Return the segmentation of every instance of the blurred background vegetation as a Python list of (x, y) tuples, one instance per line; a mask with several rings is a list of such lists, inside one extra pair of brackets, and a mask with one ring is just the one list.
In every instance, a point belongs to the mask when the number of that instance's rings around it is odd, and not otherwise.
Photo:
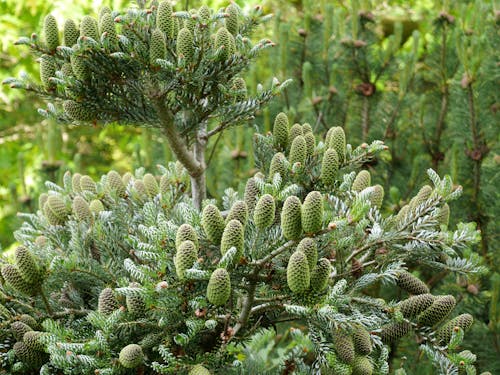
[[(500, 374), (500, 310), (499, 306), (500, 206), (499, 202), (500, 160), (499, 82), (500, 14), (493, 1), (448, 1), (416, 0), (410, 1), (264, 0), (265, 12), (276, 15), (260, 33), (276, 42), (276, 47), (262, 57), (245, 77), (250, 91), (258, 90), (258, 82), (268, 83), (274, 77), (280, 80), (293, 77), (294, 83), (250, 124), (227, 132), (208, 146), (208, 194), (217, 199), (227, 187), (238, 188), (255, 171), (252, 150), (253, 133), (271, 131), (273, 118), (280, 110), (289, 113), (291, 122), (309, 123), (320, 133), (335, 125), (344, 127), (352, 143), (382, 139), (391, 147), (371, 172), (376, 182), (386, 186), (385, 206), (389, 210), (397, 210), (405, 204), (425, 178), (427, 168), (433, 168), (441, 174), (448, 174), (464, 188), (464, 197), (451, 205), (452, 223), (469, 220), (477, 221), (483, 235), (482, 244), (475, 250), (492, 272), (482, 279), (466, 280), (444, 274), (423, 276), (437, 292), (463, 295), (458, 308), (479, 318), (467, 340), (467, 346), (479, 355), (480, 367)], [(8, 249), (14, 245), (13, 232), (18, 226), (17, 212), (34, 211), (45, 180), (59, 181), (66, 170), (88, 174), (95, 178), (111, 169), (124, 173), (142, 166), (149, 170), (171, 159), (171, 155), (162, 138), (152, 130), (117, 126), (91, 127), (63, 126), (43, 120), (36, 110), (41, 103), (5, 86), (0, 86), (0, 249)], [(33, 30), (40, 30), (44, 15), (51, 12), (61, 20), (94, 13), (104, 4), (116, 10), (129, 6), (129, 1), (72, 0), (70, 7), (66, 1), (4, 0), (0, 2), (0, 80), (24, 71), (37, 77), (38, 65), (31, 60), (26, 50), (15, 46), (14, 42), (21, 36), (29, 36)], [(421, 353), (408, 352), (408, 368), (423, 374), (433, 371), (420, 361)], [(177, 10), (208, 4), (215, 7), (227, 5), (227, 1), (185, 0), (176, 2)], [(236, 1), (242, 8), (255, 6), (258, 1)], [(398, 349), (404, 351), (411, 347), (403, 345)]]

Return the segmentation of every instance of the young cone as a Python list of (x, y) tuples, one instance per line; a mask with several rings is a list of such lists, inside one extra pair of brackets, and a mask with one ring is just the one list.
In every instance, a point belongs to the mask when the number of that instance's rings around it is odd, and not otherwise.
[(290, 150), (289, 157), (289, 161), (291, 165), (298, 163), (304, 165), (307, 154), (307, 145), (304, 136), (300, 135), (293, 139)]
[(104, 315), (108, 315), (115, 311), (118, 307), (118, 304), (114, 296), (114, 291), (110, 288), (106, 288), (101, 291), (101, 292), (99, 296), (98, 303), (98, 311)]
[(363, 327), (357, 326), (353, 333), (353, 340), (356, 352), (363, 355), (367, 355), (371, 353), (372, 349), (372, 343), (370, 335), (368, 331)]
[(353, 191), (360, 192), (365, 189), (371, 185), (371, 177), (369, 172), (365, 170), (362, 170), (357, 174), (353, 183), (352, 188)]
[(302, 209), (302, 225), (304, 232), (310, 234), (318, 232), (322, 228), (323, 210), (323, 198), (321, 193), (317, 191), (311, 191), (306, 197), (303, 204)]
[(318, 255), (317, 246), (315, 240), (311, 238), (307, 237), (303, 239), (302, 239), (298, 245), (296, 251), (300, 251), (304, 253), (306, 255), (308, 263), (309, 270), (313, 270), (316, 266), (316, 264), (318, 259)]
[(337, 153), (333, 148), (330, 148), (325, 151), (322, 162), (321, 173), (321, 179), (323, 183), (327, 186), (331, 186), (335, 182), (335, 178), (339, 168), (339, 161)]
[(284, 238), (288, 240), (297, 239), (301, 236), (302, 232), (301, 211), (301, 203), (299, 198), (295, 196), (290, 196), (285, 200), (281, 214), (281, 227)]
[(323, 258), (318, 261), (318, 263), (311, 273), (311, 279), (310, 284), (312, 292), (320, 292), (324, 290), (327, 286), (330, 278), (331, 265), (329, 259)]
[(42, 276), (38, 268), (37, 263), (34, 257), (31, 253), (27, 248), (23, 246), (18, 246), (15, 251), (15, 259), (16, 265), (22, 278), (29, 284), (33, 285), (42, 282)]
[(416, 295), (409, 298), (400, 302), (398, 305), (401, 312), (405, 318), (411, 318), (415, 317), (433, 304), (435, 297), (431, 294), (419, 294), (421, 295)]
[(273, 134), (274, 146), (276, 149), (284, 151), (287, 148), (289, 136), (289, 125), (288, 118), (285, 113), (281, 112), (276, 117), (274, 123), (273, 130)]
[(187, 241), (182, 242), (178, 248), (176, 253), (175, 262), (176, 273), (179, 279), (182, 280), (185, 278), (185, 271), (193, 266), (193, 265), (197, 260), (197, 249), (194, 243), (189, 240), (185, 240)]
[(237, 220), (243, 225), (245, 225), (248, 217), (248, 209), (247, 205), (245, 201), (237, 200), (232, 206), (226, 218), (226, 223), (230, 222), (232, 220)]
[(187, 240), (188, 240), (192, 241), (195, 246), (196, 249), (200, 248), (199, 247), (197, 234), (195, 230), (191, 225), (185, 223), (180, 226), (179, 227), (176, 233), (176, 238), (175, 242), (176, 244), (176, 248), (179, 248), (182, 243)]
[(310, 283), (310, 274), (307, 257), (303, 252), (297, 251), (291, 255), (288, 263), (287, 270), (287, 283), (290, 289), (294, 293), (302, 293), (309, 289)]
[(122, 366), (130, 369), (135, 368), (142, 364), (144, 357), (144, 355), (140, 346), (136, 344), (129, 344), (122, 349), (119, 354), (119, 361)]
[(225, 226), (224, 220), (217, 207), (211, 204), (210, 204), (205, 207), (203, 211), (201, 220), (201, 224), (209, 240), (215, 244), (219, 244), (224, 230)]
[(235, 247), (237, 252), (236, 255), (236, 259), (238, 259), (243, 255), (244, 241), (244, 228), (239, 220), (234, 219), (229, 221), (224, 230), (222, 236), (220, 250), (222, 255), (225, 255), (228, 250), (232, 247)]
[(456, 301), (454, 297), (450, 295), (446, 295), (444, 296), (437, 296), (434, 301), (432, 305), (421, 313), (418, 317), (418, 321), (419, 325), (424, 326), (431, 327), (438, 323), (448, 316), (454, 308), (456, 304)]
[(333, 343), (335, 351), (342, 362), (349, 364), (354, 360), (355, 356), (355, 352), (354, 343), (351, 337), (341, 332), (335, 332), (333, 335)]
[(265, 194), (258, 201), (254, 211), (254, 221), (257, 228), (263, 229), (269, 227), (274, 222), (275, 216), (275, 202), (273, 197), (269, 194)]
[(231, 284), (229, 274), (225, 268), (219, 268), (214, 271), (211, 276), (208, 284), (206, 293), (208, 301), (213, 304), (217, 306), (221, 306), (225, 304), (228, 300), (230, 296), (231, 292)]
[(400, 288), (406, 291), (410, 294), (416, 295), (423, 294), (429, 294), (429, 289), (426, 284), (419, 279), (417, 277), (406, 271), (403, 271), (398, 275), (397, 284)]
[(436, 336), (439, 342), (444, 345), (450, 342), (453, 332), (457, 326), (464, 331), (468, 330), (472, 325), (474, 320), (471, 314), (461, 314), (443, 325), (443, 326), (436, 331)]
[(59, 44), (59, 38), (58, 27), (56, 19), (53, 15), (50, 14), (45, 17), (44, 21), (43, 30), (45, 38), (45, 43), (47, 47), (50, 51), (55, 51)]

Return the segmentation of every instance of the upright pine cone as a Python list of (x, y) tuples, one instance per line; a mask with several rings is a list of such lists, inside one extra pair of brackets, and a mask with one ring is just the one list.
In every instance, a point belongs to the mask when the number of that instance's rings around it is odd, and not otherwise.
[(301, 203), (299, 198), (295, 196), (290, 196), (285, 200), (281, 214), (281, 228), (283, 235), (287, 240), (298, 239), (302, 233), (301, 210)]
[(285, 155), (283, 153), (279, 152), (275, 154), (274, 155), (270, 163), (269, 176), (269, 180), (272, 181), (276, 173), (279, 173), (282, 179), (285, 179), (287, 175), (287, 171), (285, 163), (286, 159)]
[(300, 251), (304, 253), (306, 255), (308, 262), (309, 270), (312, 271), (316, 266), (317, 261), (318, 259), (318, 255), (317, 246), (315, 240), (309, 237), (306, 237), (301, 240), (298, 245), (296, 251)]
[(101, 201), (97, 199), (94, 200), (93, 199), (89, 205), (90, 211), (95, 214), (97, 214), (105, 209)]
[(325, 141), (326, 147), (333, 148), (337, 153), (339, 160), (339, 164), (341, 165), (344, 163), (346, 154), (346, 137), (344, 131), (341, 127), (332, 127), (327, 133), (326, 139)]
[(292, 143), (295, 138), (299, 136), (303, 136), (303, 129), (301, 125), (297, 123), (296, 123), (290, 128), (289, 135), (288, 144), (292, 144)]
[(244, 79), (240, 77), (236, 77), (233, 81), (232, 90), (239, 92), (236, 96), (236, 101), (240, 101), (244, 100), (247, 96), (247, 88), (246, 83)]
[(335, 332), (332, 334), (333, 338), (333, 343), (335, 351), (342, 362), (349, 364), (354, 360), (355, 356), (355, 352), (354, 343), (351, 337), (342, 332)]
[(300, 135), (293, 139), (290, 149), (289, 157), (289, 161), (291, 165), (298, 163), (304, 165), (306, 159), (307, 153), (307, 145), (304, 136)]
[(428, 294), (430, 291), (426, 284), (419, 279), (417, 277), (406, 271), (403, 271), (398, 275), (397, 284), (400, 288), (406, 291), (411, 294), (415, 295), (424, 294)]
[(353, 340), (356, 352), (363, 355), (367, 355), (371, 353), (372, 349), (372, 345), (371, 338), (369, 332), (365, 328), (361, 326), (357, 326), (354, 330), (353, 335)]
[(91, 192), (95, 194), (97, 193), (97, 187), (96, 183), (92, 180), (92, 178), (86, 175), (85, 175), (80, 178), (80, 187), (82, 191), (86, 191)]
[(323, 183), (327, 186), (331, 186), (335, 182), (335, 178), (337, 174), (339, 167), (339, 160), (337, 152), (332, 148), (330, 148), (325, 151), (322, 162), (321, 173), (321, 179)]
[(232, 247), (235, 247), (237, 252), (236, 255), (236, 259), (238, 259), (243, 255), (244, 245), (244, 228), (242, 224), (239, 220), (233, 219), (228, 222), (223, 232), (220, 248), (221, 254), (225, 255), (228, 250)]
[(106, 288), (101, 291), (101, 292), (99, 296), (98, 303), (98, 311), (103, 314), (108, 315), (115, 311), (118, 307), (118, 304), (114, 296), (114, 291), (110, 288)]
[(306, 142), (307, 148), (307, 153), (306, 151), (307, 157), (312, 157), (314, 153), (316, 142), (314, 135), (312, 132), (307, 132), (307, 134), (304, 130), (304, 137)]
[(229, 274), (226, 269), (222, 268), (217, 268), (212, 274), (209, 281), (206, 294), (209, 302), (217, 306), (221, 306), (225, 304), (228, 300), (230, 296), (231, 292), (231, 285), (230, 278)]
[(123, 348), (120, 352), (119, 357), (119, 361), (122, 366), (126, 368), (135, 368), (142, 364), (144, 357), (144, 355), (140, 346), (136, 344), (129, 344)]
[(23, 337), (26, 332), (33, 331), (32, 327), (31, 327), (25, 323), (20, 321), (15, 321), (10, 325), (10, 329), (12, 334), (16, 340), (21, 341), (22, 341)]
[(43, 30), (45, 38), (45, 43), (47, 47), (50, 51), (55, 51), (59, 44), (59, 38), (58, 27), (56, 19), (53, 15), (50, 14), (45, 17), (44, 21)]
[(294, 293), (302, 293), (309, 289), (310, 283), (310, 274), (307, 257), (304, 253), (300, 251), (295, 251), (291, 256), (288, 263), (287, 270), (287, 283), (290, 289)]
[(99, 31), (101, 35), (105, 34), (106, 36), (106, 40), (108, 40), (111, 45), (115, 45), (118, 40), (118, 36), (117, 35), (114, 21), (111, 14), (106, 12), (99, 19)]
[(224, 220), (217, 207), (209, 203), (204, 209), (202, 213), (201, 224), (209, 240), (215, 244), (219, 244), (222, 236), (225, 226)]
[(13, 347), (14, 352), (16, 357), (25, 365), (33, 369), (38, 368), (43, 365), (46, 359), (46, 355), (42, 352), (28, 348), (28, 347), (24, 342), (20, 341), (15, 343)]
[(249, 212), (253, 212), (257, 202), (257, 197), (259, 193), (259, 190), (256, 185), (255, 178), (252, 177), (247, 180), (244, 193), (244, 198), (245, 202), (247, 205)]
[(156, 22), (157, 27), (164, 33), (167, 39), (173, 39), (174, 29), (173, 11), (172, 6), (170, 0), (164, 0), (159, 3), (158, 8)]
[(179, 32), (177, 38), (177, 54), (178, 58), (183, 58), (186, 64), (192, 64), (194, 57), (194, 43), (193, 36), (189, 29), (183, 27)]
[[(141, 295), (137, 294), (138, 295), (126, 295), (126, 301), (127, 309), (129, 313), (137, 317), (143, 317), (145, 313), (146, 309), (146, 305), (144, 299)], [(131, 288), (139, 288), (142, 286), (138, 283), (130, 283), (129, 286)]]
[(311, 191), (306, 197), (303, 204), (302, 209), (302, 225), (304, 232), (309, 234), (318, 232), (322, 228), (323, 210), (323, 198), (321, 193), (317, 191)]
[(369, 198), (372, 205), (379, 208), (382, 206), (384, 195), (384, 188), (380, 185), (376, 185), (370, 188), (372, 189), (372, 190), (370, 194), (370, 198)]
[(73, 201), (72, 206), (73, 213), (77, 221), (85, 222), (89, 222), (92, 218), (92, 214), (90, 210), (89, 204), (87, 203), (85, 199), (80, 196), (76, 196)]
[(113, 171), (108, 172), (106, 180), (106, 189), (111, 192), (115, 192), (117, 196), (122, 197), (126, 196), (126, 187), (121, 177), (116, 171), (112, 170)]
[(321, 292), (327, 287), (330, 276), (331, 265), (329, 260), (325, 258), (321, 258), (318, 262), (314, 269), (313, 268), (311, 274), (310, 287), (313, 292)]
[(195, 365), (190, 371), (188, 375), (211, 375), (210, 371), (201, 365), (199, 364), (197, 365)]
[(80, 33), (75, 23), (72, 19), (67, 19), (65, 22), (64, 26), (63, 35), (63, 42), (65, 46), (70, 47), (71, 47), (76, 44)]
[(353, 191), (360, 192), (365, 189), (371, 185), (371, 177), (369, 172), (365, 170), (362, 170), (357, 174), (353, 183), (352, 188)]
[(45, 349), (45, 345), (41, 342), (40, 338), (43, 334), (42, 332), (36, 331), (27, 331), (23, 336), (23, 341), (29, 349), (34, 350), (40, 351), (44, 351)]
[(373, 373), (373, 365), (370, 360), (368, 356), (356, 356), (353, 361), (352, 364), (352, 375), (372, 375)]
[(450, 209), (448, 204), (444, 204), (439, 210), (439, 211), (436, 217), (437, 220), (439, 225), (441, 225), (448, 226), (449, 222), (450, 214)]
[(383, 327), (379, 335), (383, 343), (389, 344), (393, 343), (397, 341), (410, 332), (412, 328), (410, 323), (404, 322), (398, 323), (392, 323), (387, 325)]
[(275, 210), (276, 210), (274, 198), (270, 194), (265, 194), (258, 201), (254, 211), (254, 222), (257, 228), (263, 229), (271, 226), (274, 221), (275, 215)]
[(473, 319), (472, 315), (468, 314), (461, 314), (443, 325), (443, 326), (436, 331), (436, 336), (439, 342), (444, 345), (450, 342), (455, 327), (458, 327), (465, 331), (471, 327), (473, 323)]
[(176, 233), (176, 238), (175, 242), (176, 244), (176, 248), (180, 248), (179, 247), (184, 241), (188, 240), (192, 241), (195, 246), (196, 249), (200, 248), (199, 247), (197, 234), (194, 228), (189, 224), (184, 223), (180, 226), (179, 227)]
[(34, 329), (40, 328), (38, 323), (34, 318), (27, 314), (21, 314), (23, 315), (19, 316), (19, 321), (25, 324)]
[(207, 5), (203, 5), (199, 8), (198, 13), (198, 15), (202, 23), (202, 24), (207, 25), (211, 18), (211, 13), (210, 9)]
[(238, 200), (232, 206), (226, 218), (226, 223), (234, 219), (239, 221), (242, 225), (245, 225), (248, 217), (248, 209), (247, 204), (244, 202), (246, 201)]
[(150, 62), (151, 64), (155, 65), (157, 59), (164, 59), (166, 51), (164, 35), (160, 29), (156, 28), (152, 33), (151, 38), (149, 50)]
[(154, 197), (159, 194), (159, 186), (155, 176), (149, 173), (148, 173), (143, 176), (143, 182), (146, 189), (148, 195), (153, 198)]
[[(96, 118), (95, 113), (86, 106), (80, 103), (76, 102), (72, 100), (67, 100), (63, 102), (63, 108), (66, 115), (71, 119), (75, 121), (90, 121)], [(76, 77), (82, 80), (81, 76), (77, 75), (76, 70), (75, 72)]]
[(428, 185), (424, 185), (419, 191), (416, 196), (412, 198), (409, 204), (412, 210), (416, 208), (429, 199), (433, 191), (432, 187)]
[(400, 302), (398, 305), (401, 312), (405, 318), (413, 318), (425, 310), (433, 304), (435, 297), (431, 294), (419, 294), (421, 295), (416, 295), (409, 298)]
[(454, 308), (456, 304), (456, 301), (454, 297), (450, 295), (446, 295), (444, 296), (437, 296), (434, 301), (432, 305), (421, 313), (418, 317), (418, 321), (419, 325), (431, 327), (443, 320)]
[(221, 49), (220, 56), (222, 60), (228, 60), (229, 57), (235, 53), (235, 41), (233, 36), (225, 27), (221, 27), (217, 32), (215, 38), (215, 49)]
[(25, 281), (18, 269), (18, 268), (13, 265), (8, 264), (1, 267), (1, 273), (3, 278), (7, 284), (20, 293), (30, 296), (36, 294), (38, 290), (31, 284)]
[(285, 113), (281, 112), (276, 117), (274, 123), (273, 129), (273, 133), (274, 147), (279, 150), (284, 150), (287, 148), (289, 136), (289, 123), (288, 118)]
[(193, 266), (193, 265), (197, 260), (197, 249), (194, 243), (189, 240), (185, 240), (187, 241), (182, 242), (178, 248), (176, 253), (175, 262), (176, 273), (179, 279), (182, 280), (185, 278), (185, 271)]
[(27, 248), (23, 246), (18, 246), (15, 251), (15, 259), (16, 265), (22, 278), (29, 284), (34, 285), (42, 281), (42, 276), (40, 271), (37, 265), (37, 262), (35, 258)]
[(40, 57), (40, 79), (45, 89), (48, 90), (53, 89), (54, 85), (50, 80), (51, 77), (55, 77), (56, 66), (55, 66), (53, 61), (51, 57), (45, 54)]
[(225, 18), (225, 25), (228, 31), (233, 35), (237, 35), (239, 30), (239, 10), (237, 6), (233, 3), (226, 8), (226, 12), (229, 16)]
[(98, 41), (100, 40), (98, 30), (98, 25), (96, 19), (90, 16), (84, 16), (81, 21), (80, 28), (80, 36), (83, 37), (89, 37), (93, 39), (94, 41)]

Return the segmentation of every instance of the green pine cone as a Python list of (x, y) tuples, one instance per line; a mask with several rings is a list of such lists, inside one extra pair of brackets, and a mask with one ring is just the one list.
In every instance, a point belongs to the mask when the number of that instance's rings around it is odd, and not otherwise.
[(14, 289), (20, 293), (24, 294), (28, 296), (35, 295), (38, 290), (35, 286), (25, 281), (17, 267), (13, 265), (7, 264), (1, 268), (1, 274), (6, 283)]
[(144, 175), (142, 180), (144, 184), (147, 194), (152, 198), (159, 194), (159, 185), (156, 179), (152, 174), (148, 173)]
[(135, 368), (141, 365), (144, 359), (144, 355), (140, 346), (136, 344), (129, 344), (122, 349), (119, 354), (119, 361), (122, 366), (130, 369)]
[(126, 193), (126, 187), (119, 173), (113, 170), (109, 172), (108, 172), (106, 180), (106, 186), (107, 190), (111, 192), (115, 192), (117, 196), (121, 197), (125, 197)]
[(339, 161), (337, 153), (333, 148), (330, 148), (325, 151), (322, 162), (321, 173), (321, 179), (323, 183), (327, 186), (331, 186), (335, 182), (335, 178), (337, 174), (339, 167)]
[(159, 3), (158, 8), (156, 22), (157, 27), (164, 33), (167, 39), (173, 39), (174, 29), (173, 11), (172, 6), (170, 0), (164, 0)]
[(409, 319), (415, 317), (422, 312), (432, 305), (434, 301), (434, 296), (431, 294), (419, 294), (421, 295), (416, 295), (402, 301), (398, 305), (400, 310), (404, 317)]
[(24, 342), (20, 341), (15, 343), (13, 347), (14, 352), (17, 358), (24, 364), (33, 369), (41, 367), (46, 360), (46, 356), (42, 352), (35, 350), (30, 349)]
[(293, 139), (290, 149), (289, 156), (289, 161), (291, 165), (292, 165), (298, 162), (303, 166), (305, 162), (307, 154), (307, 145), (304, 136), (300, 135)]
[(331, 265), (329, 260), (325, 258), (321, 258), (318, 262), (314, 269), (312, 268), (310, 285), (313, 292), (320, 292), (324, 290), (328, 286), (328, 282), (330, 278)]
[(43, 334), (43, 332), (35, 331), (32, 330), (27, 332), (23, 335), (23, 341), (30, 350), (43, 351), (45, 350), (45, 346), (40, 340), (40, 338)]
[(47, 200), (45, 207), (56, 217), (59, 223), (64, 223), (65, 220), (69, 213), (64, 200), (61, 196), (57, 195), (50, 195)]
[(369, 172), (365, 170), (361, 170), (356, 176), (352, 185), (352, 190), (358, 192), (360, 192), (365, 189), (371, 185), (371, 177)]
[(210, 9), (207, 5), (203, 5), (199, 8), (198, 13), (198, 15), (200, 19), (202, 24), (207, 25), (211, 18), (211, 13)]
[(28, 249), (23, 246), (18, 246), (15, 251), (15, 262), (21, 276), (28, 284), (36, 284), (42, 282), (42, 276), (40, 271), (37, 265), (37, 261), (33, 255)]
[(100, 40), (98, 30), (98, 25), (97, 20), (90, 16), (84, 16), (81, 21), (80, 28), (80, 37), (87, 37), (91, 38), (95, 41), (99, 42)]
[(63, 108), (66, 115), (71, 119), (75, 121), (90, 121), (96, 118), (95, 113), (91, 110), (80, 103), (70, 100), (66, 100), (63, 104)]
[(225, 18), (225, 24), (226, 28), (231, 34), (235, 36), (238, 34), (239, 28), (239, 10), (237, 6), (233, 3), (226, 8), (226, 12), (229, 16)]
[(93, 179), (90, 176), (84, 175), (80, 178), (80, 189), (83, 191), (87, 191), (96, 194), (97, 192), (97, 186)]
[(92, 213), (97, 214), (102, 211), (104, 211), (104, 207), (101, 201), (97, 199), (93, 200), (92, 200), (89, 205), (89, 208)]
[(238, 200), (232, 206), (226, 218), (226, 224), (232, 220), (234, 219), (239, 221), (242, 225), (245, 225), (248, 217), (248, 209), (247, 204), (244, 202), (246, 201)]
[(290, 196), (285, 200), (281, 214), (281, 227), (284, 238), (288, 240), (292, 240), (297, 239), (301, 236), (302, 232), (301, 211), (301, 203), (299, 198), (295, 196)]
[(380, 185), (374, 185), (376, 186), (371, 187), (372, 190), (370, 194), (370, 198), (369, 198), (372, 205), (376, 207), (381, 208), (383, 202), (384, 194), (384, 188)]
[(266, 228), (272, 225), (274, 221), (275, 217), (275, 212), (276, 210), (274, 198), (270, 194), (265, 194), (258, 201), (254, 211), (254, 222), (256, 227), (262, 229)]
[(370, 334), (365, 328), (361, 326), (357, 326), (354, 330), (353, 335), (353, 340), (356, 353), (363, 355), (369, 355), (372, 351), (372, 343), (371, 339)]
[(195, 246), (196, 249), (200, 248), (199, 247), (197, 234), (194, 228), (189, 224), (185, 224), (180, 225), (179, 227), (176, 234), (176, 248), (179, 248), (181, 244), (185, 241), (189, 240), (192, 241)]
[(276, 117), (274, 123), (273, 129), (273, 133), (274, 147), (279, 150), (284, 150), (287, 148), (289, 136), (289, 123), (288, 118), (285, 113), (281, 112)]
[(430, 291), (426, 284), (418, 278), (412, 274), (406, 271), (403, 271), (398, 275), (397, 284), (400, 288), (406, 291), (410, 294), (417, 295), (424, 294), (428, 294)]
[(38, 203), (38, 207), (42, 212), (44, 206), (47, 201), (48, 197), (48, 195), (47, 193), (43, 193), (39, 196)]
[(191, 31), (190, 32), (194, 34), (197, 23), (197, 18), (198, 18), (196, 9), (190, 9), (189, 12), (189, 18), (185, 19), (184, 22), (183, 27), (187, 28)]
[(72, 177), (72, 191), (76, 193), (81, 193), (80, 180), (82, 176), (80, 173), (74, 173)]
[(450, 214), (450, 210), (449, 205), (445, 203), (439, 210), (439, 211), (436, 217), (437, 220), (439, 225), (441, 225), (448, 226), (449, 222)]
[(190, 371), (188, 375), (211, 375), (210, 371), (201, 365), (197, 364), (199, 365), (195, 365)]
[(308, 264), (308, 260), (305, 254), (300, 251), (295, 251), (291, 256), (288, 263), (287, 270), (287, 283), (290, 289), (294, 293), (302, 293), (308, 290), (310, 285), (310, 273)]
[(303, 129), (301, 125), (297, 123), (296, 123), (290, 128), (289, 133), (288, 144), (292, 144), (293, 140), (297, 137), (299, 136), (303, 136)]
[(40, 78), (43, 85), (46, 90), (53, 89), (54, 85), (50, 80), (51, 77), (55, 77), (56, 68), (50, 56), (44, 54), (40, 58)]
[(111, 14), (106, 12), (99, 18), (99, 31), (102, 36), (105, 32), (107, 40), (114, 44), (118, 41), (118, 38), (116, 30), (114, 21)]
[(21, 314), (23, 315), (19, 316), (19, 321), (27, 325), (31, 328), (35, 329), (39, 327), (39, 325), (37, 321), (32, 317), (31, 316), (26, 314)]
[(417, 320), (419, 325), (424, 326), (431, 327), (438, 323), (448, 316), (449, 314), (454, 308), (456, 304), (456, 301), (454, 297), (450, 295), (443, 296), (436, 296), (435, 300), (431, 306), (425, 310), (419, 315)]
[[(126, 304), (128, 312), (133, 315), (137, 317), (143, 317), (145, 313), (146, 309), (146, 305), (142, 296), (140, 295), (130, 295), (126, 296)], [(140, 284), (136, 283), (131, 283), (130, 282), (129, 287), (134, 288), (140, 288), (141, 286)]]
[(169, 190), (170, 186), (170, 183), (169, 178), (167, 175), (163, 175), (160, 179), (160, 192), (163, 194), (167, 194)]
[(80, 35), (80, 33), (75, 23), (72, 19), (67, 19), (65, 22), (64, 26), (63, 37), (63, 42), (65, 46), (70, 47), (74, 46), (77, 42)]
[(186, 240), (180, 244), (180, 245), (177, 249), (175, 260), (175, 265), (177, 277), (181, 280), (185, 280), (185, 270), (190, 269), (197, 260), (197, 248), (195, 244), (190, 240)]
[[(135, 196), (139, 201), (143, 201), (143, 199), (146, 199), (148, 195), (148, 192), (144, 183), (143, 180), (135, 180), (133, 183), (133, 188), (136, 194)], [(154, 190), (154, 183), (152, 183), (153, 187)]]
[(372, 375), (373, 373), (373, 366), (368, 356), (356, 356), (353, 361), (352, 364), (352, 375)]
[(126, 172), (122, 177), (123, 184), (126, 186), (128, 186), (129, 182), (133, 180), (134, 179), (133, 175), (129, 172)]
[(72, 208), (73, 214), (77, 220), (83, 222), (87, 222), (91, 221), (92, 217), (92, 213), (88, 204), (85, 199), (84, 199), (80, 196), (76, 196), (73, 201), (72, 206)]
[(312, 127), (309, 123), (304, 123), (302, 126), (304, 136), (305, 135), (309, 133), (312, 133)]
[(256, 185), (255, 178), (251, 177), (247, 181), (245, 188), (244, 195), (244, 200), (248, 208), (249, 212), (253, 212), (257, 202), (257, 198), (259, 193), (259, 190)]
[(468, 314), (461, 314), (443, 325), (443, 326), (436, 331), (436, 337), (441, 345), (445, 345), (449, 343), (451, 339), (455, 327), (459, 327), (464, 331), (468, 330), (472, 325), (474, 320), (472, 315)]
[(43, 207), (42, 211), (43, 213), (50, 225), (60, 225), (64, 224), (64, 221), (62, 221), (54, 215), (50, 209), (49, 208), (48, 202), (46, 202)]
[(284, 154), (280, 152), (277, 152), (273, 157), (270, 164), (269, 175), (269, 180), (272, 181), (276, 173), (279, 173), (282, 179), (286, 178), (287, 174), (287, 169), (285, 164), (286, 158)]
[(101, 292), (98, 299), (98, 311), (103, 314), (108, 315), (115, 311), (117, 308), (118, 310), (118, 304), (114, 296), (114, 291), (110, 288), (106, 288), (101, 291)]
[(239, 220), (234, 219), (229, 221), (224, 229), (221, 241), (220, 250), (222, 255), (225, 255), (228, 250), (232, 247), (235, 247), (237, 252), (236, 259), (238, 259), (243, 255), (244, 247), (244, 228)]
[(317, 246), (315, 240), (309, 237), (306, 237), (301, 240), (298, 245), (296, 251), (300, 251), (304, 253), (307, 257), (309, 270), (312, 271), (316, 266), (316, 264), (318, 260), (318, 255)]
[(72, 68), (71, 63), (64, 63), (61, 68), (61, 72), (65, 78), (70, 77), (74, 75)]
[(183, 27), (179, 32), (177, 38), (177, 54), (178, 58), (183, 58), (186, 64), (192, 64), (194, 57), (194, 43), (193, 36), (189, 29)]
[(346, 137), (343, 128), (339, 127), (333, 127), (328, 131), (326, 141), (325, 143), (327, 147), (332, 148), (336, 151), (339, 158), (339, 162), (341, 166), (345, 162), (346, 152)]
[(236, 77), (233, 81), (232, 90), (237, 91), (238, 95), (236, 96), (236, 100), (239, 101), (244, 101), (247, 96), (247, 88), (246, 83), (244, 79), (240, 77)]
[(396, 224), (398, 224), (403, 223), (406, 218), (407, 214), (411, 211), (410, 208), (409, 204), (408, 204), (404, 206), (403, 206), (400, 210), (396, 216), (395, 220)]
[(333, 336), (333, 343), (335, 351), (337, 354), (339, 359), (343, 362), (347, 364), (352, 363), (355, 357), (355, 352), (354, 343), (351, 337), (341, 332), (334, 332), (332, 336)]
[(382, 341), (386, 344), (391, 344), (397, 341), (410, 332), (412, 328), (410, 323), (404, 322), (398, 323), (392, 323), (387, 325), (383, 327), (379, 335)]
[(323, 210), (323, 198), (321, 193), (317, 191), (311, 191), (306, 197), (303, 204), (302, 209), (302, 226), (305, 233), (310, 234), (318, 232), (322, 228)]
[(50, 51), (55, 51), (59, 44), (59, 36), (58, 27), (56, 19), (53, 15), (50, 14), (45, 17), (44, 21), (43, 30), (45, 38), (45, 43), (47, 47)]
[(165, 59), (166, 49), (164, 35), (161, 30), (157, 28), (153, 32), (151, 36), (150, 47), (149, 51), (150, 61), (151, 64), (155, 65), (157, 59)]
[(312, 132), (309, 132), (305, 133), (304, 131), (304, 137), (306, 142), (307, 148), (306, 156), (308, 157), (312, 157), (314, 153), (316, 143), (314, 135)]
[(221, 27), (217, 32), (215, 38), (215, 42), (214, 44), (216, 49), (222, 49), (219, 57), (223, 60), (228, 60), (230, 56), (234, 54), (236, 49), (235, 45), (235, 41), (233, 36), (225, 27)]
[[(72, 71), (75, 77), (79, 80), (84, 82), (89, 80), (90, 76), (90, 71), (85, 61), (85, 57), (80, 55), (76, 54), (71, 55), (70, 60)], [(76, 103), (76, 102), (67, 100), (63, 103), (69, 102)], [(84, 106), (80, 104), (81, 107), (83, 111)], [(76, 118), (77, 120), (80, 118)]]
[(428, 199), (431, 195), (433, 190), (432, 187), (428, 185), (424, 185), (419, 191), (416, 196), (412, 198), (409, 204), (412, 210), (416, 208), (426, 201), (428, 200)]
[(223, 268), (217, 268), (212, 274), (209, 281), (206, 294), (209, 302), (217, 306), (221, 306), (225, 304), (228, 300), (230, 296), (231, 292), (231, 283), (229, 274), (227, 270)]
[(98, 18), (100, 21), (102, 17), (107, 14), (111, 15), (111, 10), (108, 6), (104, 6), (99, 9)]
[(210, 204), (205, 207), (203, 211), (201, 220), (201, 224), (209, 240), (215, 244), (219, 244), (225, 227), (225, 222), (217, 207), (211, 204)]
[(10, 325), (10, 329), (12, 334), (16, 340), (21, 341), (22, 341), (25, 333), (33, 330), (30, 326), (23, 322), (19, 321), (15, 321)]

